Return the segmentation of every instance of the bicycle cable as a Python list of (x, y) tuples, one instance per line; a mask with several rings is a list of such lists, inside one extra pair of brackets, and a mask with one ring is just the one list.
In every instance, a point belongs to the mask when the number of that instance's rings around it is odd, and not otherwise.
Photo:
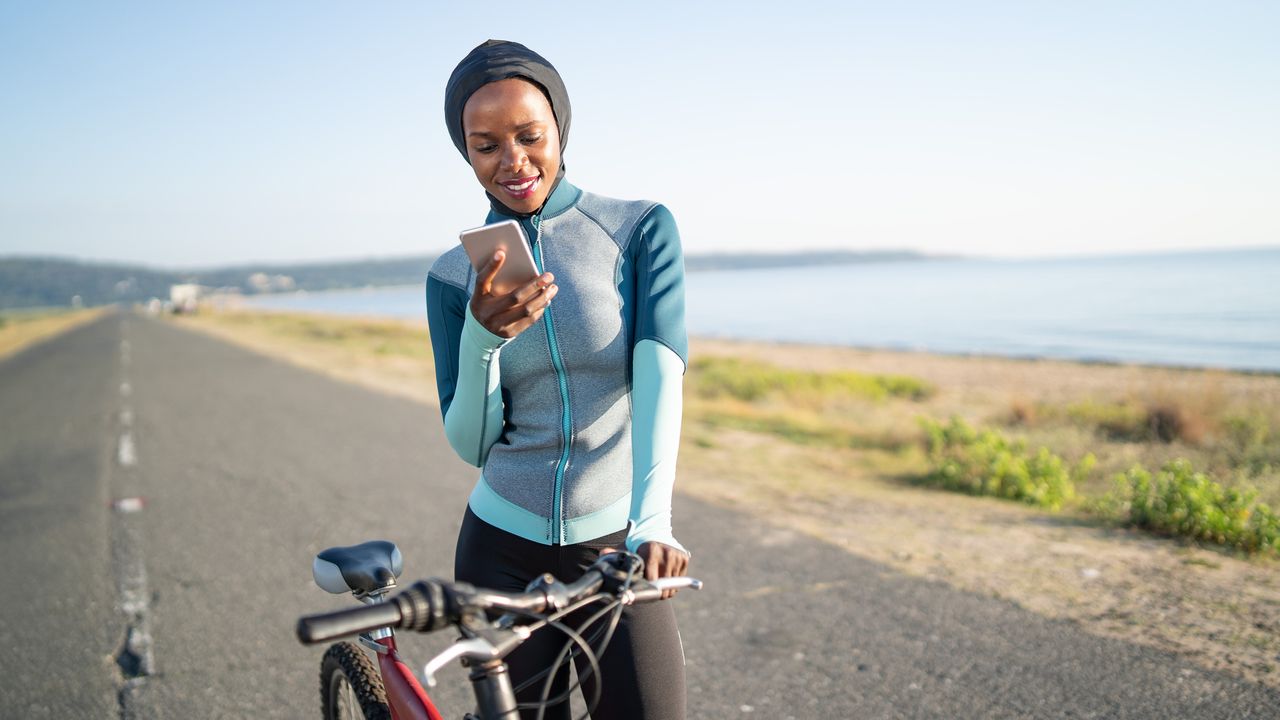
[[(586, 642), (585, 649), (579, 652), (572, 642), (567, 642), (547, 669), (536, 676), (521, 683), (521, 689), (528, 687), (537, 679), (545, 678), (540, 699), (534, 703), (527, 703), (517, 706), (522, 709), (538, 708), (540, 720), (547, 707), (557, 705), (568, 700), (574, 691), (581, 687), (592, 677), (602, 677), (602, 672), (599, 665), (599, 659), (607, 648), (607, 640), (595, 646), (596, 642), (607, 630), (610, 638), (621, 614), (622, 603), (616, 601), (583, 622), (579, 627), (580, 631), (589, 627), (606, 614), (614, 613), (608, 627), (599, 628)], [(575, 682), (554, 698), (549, 698), (555, 678), (553, 670), (557, 673), (573, 659), (586, 656), (589, 667), (579, 675)], [(602, 682), (596, 682), (592, 687), (592, 696), (587, 700), (588, 714), (598, 705), (602, 692)]]
[[(594, 675), (598, 680), (592, 686), (592, 696), (587, 703), (587, 712), (579, 720), (589, 717), (600, 701), (603, 684), (599, 661), (610, 643), (620, 621), (624, 607), (622, 601), (615, 597), (604, 607), (578, 625), (579, 633), (569, 634), (567, 626), (555, 621), (587, 606), (590, 602), (578, 603), (548, 617), (547, 623), (560, 630), (570, 637), (554, 660), (547, 668), (522, 682), (513, 692), (517, 693), (529, 687), (539, 679), (545, 678), (539, 702), (518, 704), (518, 709), (539, 709), (535, 720), (543, 720), (547, 708), (567, 701), (575, 691)], [(549, 698), (554, 681), (562, 666), (566, 666), (570, 661), (585, 655), (589, 668), (579, 675), (575, 682), (554, 698)], [(634, 556), (621, 587), (623, 591), (629, 590), (642, 565), (640, 558)], [(608, 623), (597, 629), (585, 643), (581, 642), (581, 635), (607, 614), (613, 614)], [(601, 599), (597, 596), (589, 601)]]

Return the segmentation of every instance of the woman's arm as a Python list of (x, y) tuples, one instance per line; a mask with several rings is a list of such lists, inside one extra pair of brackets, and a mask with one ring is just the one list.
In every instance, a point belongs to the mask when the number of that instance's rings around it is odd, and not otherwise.
[(627, 549), (644, 554), (654, 567), (654, 576), (672, 574), (673, 570), (683, 570), (683, 557), (677, 563), (656, 557), (651, 547), (641, 551), (645, 543), (659, 543), (688, 555), (673, 535), (671, 507), (680, 433), (682, 405), (682, 381), (687, 359), (687, 339), (684, 321), (684, 267), (678, 232), (673, 218), (666, 208), (657, 204), (639, 224), (628, 250), (635, 269), (635, 308), (632, 359), (632, 441), (633, 473)]
[(683, 551), (683, 547), (673, 536), (671, 506), (681, 425), (684, 362), (668, 346), (647, 338), (638, 343), (633, 352), (632, 425), (633, 483), (630, 516), (630, 528), (626, 542), (627, 549), (635, 553), (645, 542), (656, 541)]
[(427, 283), (427, 305), (438, 389), (446, 436), (451, 446), (463, 460), (478, 467), (482, 467), (490, 449), (501, 435), (503, 424), (503, 408), (500, 384), (499, 350), (509, 341), (491, 333), (478, 323), (470, 312), (465, 291), (429, 275)]
[(504, 421), (500, 376), (499, 351), (510, 340), (537, 322), (558, 290), (549, 272), (504, 295), (492, 295), (492, 282), (505, 260), (505, 253), (499, 251), (477, 272), (474, 291), (469, 299), (464, 289), (429, 275), (427, 285), (428, 316), (436, 365), (437, 382), (447, 439), (462, 460), (482, 468), (492, 446), (501, 437)]

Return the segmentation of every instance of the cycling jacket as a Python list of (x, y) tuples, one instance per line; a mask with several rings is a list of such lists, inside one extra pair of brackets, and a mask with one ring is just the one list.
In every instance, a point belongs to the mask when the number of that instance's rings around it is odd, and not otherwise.
[(512, 340), (488, 332), (468, 311), (476, 275), (461, 245), (437, 259), (427, 277), (427, 305), (441, 407), (449, 442), (464, 460), (483, 469), (468, 504), (480, 519), (523, 538), (549, 545), (572, 544), (606, 535), (629, 525), (628, 549), (653, 539), (680, 548), (672, 535), (670, 505), (680, 427), (682, 376), (687, 363), (687, 340), (684, 323), (684, 269), (678, 233), (672, 215), (660, 204), (616, 200), (584, 192), (563, 180), (554, 189), (540, 213), (527, 217), (490, 211), (487, 223), (512, 218), (522, 223), (539, 270), (553, 272), (559, 291), (540, 320)]

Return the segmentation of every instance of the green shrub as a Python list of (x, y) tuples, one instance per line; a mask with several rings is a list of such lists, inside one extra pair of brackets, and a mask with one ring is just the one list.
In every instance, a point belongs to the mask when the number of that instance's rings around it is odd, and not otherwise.
[(1034, 453), (1028, 453), (1024, 442), (1011, 439), (996, 431), (975, 429), (956, 417), (945, 424), (928, 419), (922, 419), (932, 471), (924, 479), (930, 484), (971, 494), (993, 496), (1016, 500), (1051, 509), (1057, 509), (1075, 497), (1075, 483), (1084, 479), (1093, 467), (1094, 459), (1090, 454), (1074, 467), (1042, 446)]
[(1141, 466), (1135, 466), (1125, 473), (1116, 475), (1113, 506), (1123, 522), (1159, 533), (1232, 546), (1248, 552), (1267, 551), (1280, 552), (1280, 518), (1266, 504), (1256, 503), (1256, 491), (1225, 488), (1201, 472), (1196, 472), (1186, 460), (1178, 459), (1167, 464), (1154, 475)]
[(691, 381), (697, 392), (704, 397), (712, 398), (726, 395), (748, 402), (755, 402), (775, 394), (790, 396), (801, 395), (832, 399), (850, 396), (874, 400), (890, 397), (920, 400), (928, 398), (934, 391), (928, 383), (912, 377), (897, 375), (873, 375), (848, 371), (826, 372), (804, 371), (778, 367), (764, 362), (724, 357), (712, 356), (696, 359), (692, 365)]
[(1223, 451), (1230, 466), (1240, 470), (1250, 477), (1256, 477), (1272, 473), (1280, 469), (1280, 433), (1274, 432), (1267, 417), (1260, 412), (1256, 411), (1248, 414), (1228, 416), (1223, 423)]

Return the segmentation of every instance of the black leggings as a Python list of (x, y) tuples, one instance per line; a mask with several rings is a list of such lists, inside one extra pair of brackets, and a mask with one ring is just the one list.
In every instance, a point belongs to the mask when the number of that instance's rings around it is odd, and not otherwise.
[[(655, 602), (626, 608), (611, 642), (599, 660), (603, 680), (600, 701), (592, 717), (598, 720), (684, 720), (686, 695), (683, 652), (671, 602)], [(512, 592), (522, 591), (531, 580), (548, 571), (564, 582), (574, 581), (597, 559), (600, 549), (607, 547), (623, 548), (625, 529), (587, 542), (564, 546), (546, 546), (511, 534), (480, 520), (468, 507), (460, 531), (455, 558), (455, 579), (478, 586)], [(569, 638), (547, 627), (535, 633), (505, 659), (514, 686), (549, 667)], [(548, 708), (544, 717), (548, 720), (569, 719), (571, 707), (567, 701)], [(541, 698), (542, 680), (516, 695), (520, 703), (533, 703)], [(568, 667), (558, 672), (549, 697), (561, 695), (568, 688)], [(591, 699), (596, 678), (590, 677), (583, 684), (583, 697)], [(590, 666), (583, 659), (576, 661), (579, 676)], [(537, 710), (521, 712), (521, 720), (533, 720)]]

